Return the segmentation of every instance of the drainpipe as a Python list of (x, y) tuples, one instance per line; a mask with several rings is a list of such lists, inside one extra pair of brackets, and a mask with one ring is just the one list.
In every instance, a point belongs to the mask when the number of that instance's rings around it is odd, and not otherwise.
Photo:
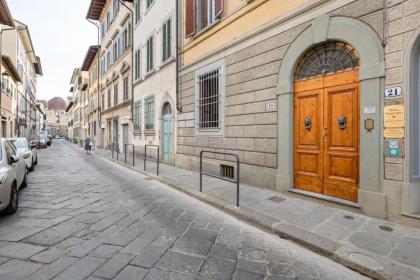
[(388, 15), (387, 0), (383, 0), (383, 41), (382, 43), (383, 47), (386, 47), (388, 39), (387, 31), (388, 27)]
[(176, 1), (176, 63), (176, 107), (178, 112), (181, 113), (182, 113), (182, 107), (180, 103), (179, 77), (179, 61), (180, 51), (179, 42), (180, 44), (179, 35), (179, 1)]

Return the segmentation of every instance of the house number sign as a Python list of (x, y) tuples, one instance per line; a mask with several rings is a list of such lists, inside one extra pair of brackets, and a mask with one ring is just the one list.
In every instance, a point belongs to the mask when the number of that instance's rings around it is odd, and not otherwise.
[(401, 97), (402, 95), (402, 91), (401, 87), (392, 87), (394, 88), (389, 88), (385, 90), (385, 97), (391, 98), (396, 97)]

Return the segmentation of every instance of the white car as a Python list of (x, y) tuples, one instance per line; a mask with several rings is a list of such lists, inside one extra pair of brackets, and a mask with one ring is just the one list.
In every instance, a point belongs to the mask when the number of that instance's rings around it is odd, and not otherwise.
[(24, 159), (25, 159), (26, 165), (29, 171), (33, 171), (38, 161), (37, 154), (37, 150), (32, 147), (34, 146), (29, 146), (28, 142), (27, 142), (26, 138), (11, 138), (10, 141), (14, 146), (19, 154), (22, 154)]
[(16, 212), (18, 208), (18, 190), (27, 186), (27, 180), (26, 163), (23, 158), (23, 154), (18, 154), (12, 143), (8, 140), (2, 137), (0, 140), (0, 211), (4, 211), (9, 214), (12, 214)]

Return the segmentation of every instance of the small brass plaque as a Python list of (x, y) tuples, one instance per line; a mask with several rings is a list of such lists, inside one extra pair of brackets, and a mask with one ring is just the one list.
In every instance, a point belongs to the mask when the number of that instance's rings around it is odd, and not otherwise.
[(366, 119), (365, 122), (365, 129), (370, 132), (371, 131), (374, 129), (374, 120), (369, 118), (370, 119)]
[(390, 139), (388, 138), (399, 139), (403, 139), (405, 135), (405, 133), (404, 128), (386, 128), (384, 131), (384, 137)]
[(384, 107), (384, 124), (385, 128), (400, 128), (405, 126), (404, 123), (404, 106), (399, 104), (400, 105), (389, 105)]

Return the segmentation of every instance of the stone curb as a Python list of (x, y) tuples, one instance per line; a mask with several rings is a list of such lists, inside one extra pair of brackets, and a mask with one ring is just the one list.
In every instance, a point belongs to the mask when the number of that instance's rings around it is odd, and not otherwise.
[(274, 234), (280, 237), (294, 242), (314, 252), (322, 255), (330, 259), (362, 274), (374, 279), (381, 280), (393, 279), (386, 274), (354, 261), (344, 256), (336, 254), (336, 251), (344, 245), (342, 244), (311, 232), (288, 223), (283, 222), (275, 218), (255, 211), (246, 207), (236, 207), (229, 202), (224, 200), (201, 192), (183, 188), (173, 181), (166, 178), (157, 176), (151, 173), (140, 170), (115, 160), (106, 158), (96, 154), (92, 154), (99, 158), (112, 162), (136, 172), (154, 179), (203, 202), (219, 209), (230, 215), (235, 217), (247, 223), (257, 227), (269, 233)]

